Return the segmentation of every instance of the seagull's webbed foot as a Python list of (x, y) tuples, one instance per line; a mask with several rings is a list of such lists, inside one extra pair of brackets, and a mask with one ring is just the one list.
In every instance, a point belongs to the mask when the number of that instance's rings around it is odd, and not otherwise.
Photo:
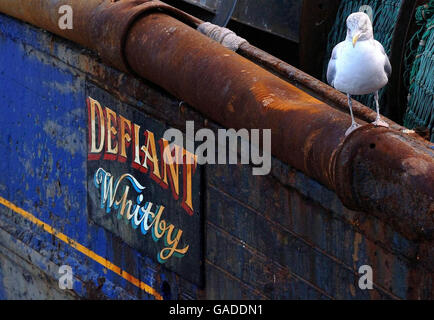
[(380, 126), (388, 128), (389, 126), (390, 125), (386, 122), (380, 119), (382, 118), (378, 117), (377, 117), (375, 121), (371, 123), (374, 124), (376, 126)]
[(346, 136), (347, 136), (352, 132), (358, 128), (362, 126), (358, 124), (359, 123), (353, 122), (350, 127), (346, 130), (345, 135)]

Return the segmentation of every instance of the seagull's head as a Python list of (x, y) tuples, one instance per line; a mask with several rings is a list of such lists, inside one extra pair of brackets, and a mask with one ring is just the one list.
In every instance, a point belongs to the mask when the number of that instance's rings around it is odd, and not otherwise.
[(351, 40), (354, 48), (358, 40), (368, 40), (373, 38), (373, 29), (371, 21), (369, 17), (366, 13), (362, 12), (356, 12), (349, 15), (346, 21), (347, 27), (347, 39)]

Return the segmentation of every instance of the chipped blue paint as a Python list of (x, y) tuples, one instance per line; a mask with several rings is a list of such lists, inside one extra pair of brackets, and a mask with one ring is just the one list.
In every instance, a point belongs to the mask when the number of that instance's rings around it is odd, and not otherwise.
[[(87, 79), (84, 73), (41, 51), (51, 46), (60, 51), (62, 44), (46, 43), (38, 30), (0, 14), (0, 104), (1, 118), (0, 150), (3, 158), (0, 162), (0, 196), (29, 212), (58, 230), (137, 277), (150, 286), (157, 285), (155, 273), (158, 267), (152, 260), (135, 252), (103, 229), (89, 222), (86, 210), (86, 159), (87, 155), (86, 138), (87, 121), (85, 87)], [(30, 226), (7, 209), (0, 207), (0, 216), (3, 226), (17, 220), (21, 223), (9, 227), (12, 233), (30, 248), (21, 247), (23, 253), (31, 249), (58, 265), (67, 264), (71, 266), (77, 278), (73, 290), (82, 297), (89, 296), (87, 285), (98, 287), (98, 278), (105, 278), (101, 291), (106, 298), (153, 298), (102, 266), (37, 228)], [(43, 270), (48, 267), (42, 258), (31, 262)], [(0, 281), (0, 298), (5, 296)], [(31, 232), (25, 232), (24, 226), (30, 227)]]
[[(272, 173), (269, 177), (252, 177), (248, 166), (208, 166), (206, 178), (206, 258), (204, 265), (207, 285), (204, 290), (182, 281), (178, 275), (163, 268), (149, 257), (144, 256), (88, 219), (86, 200), (86, 123), (85, 88), (87, 83), (97, 84), (95, 73), (112, 81), (109, 90), (115, 91), (123, 85), (122, 100), (161, 118), (161, 104), (178, 123), (186, 120), (178, 112), (178, 101), (159, 91), (98, 63), (87, 51), (50, 34), (0, 14), (0, 155), (0, 196), (26, 210), (154, 288), (166, 298), (194, 298), (198, 297), (236, 299), (244, 298), (317, 299), (341, 298), (350, 299), (381, 298), (405, 298), (410, 291), (408, 279), (411, 272), (420, 272), (409, 261), (416, 257), (418, 246), (372, 216), (346, 209), (333, 191), (273, 158)], [(153, 298), (117, 275), (0, 205), (0, 245), (5, 242), (12, 251), (49, 276), (52, 281), (45, 286), (56, 286), (58, 265), (69, 264), (75, 272), (74, 293), (80, 297), (135, 299)], [(381, 277), (374, 293), (357, 290), (357, 268), (364, 263), (373, 265)], [(5, 286), (8, 274), (0, 268), (0, 298), (10, 298)], [(187, 107), (184, 113), (192, 115)], [(144, 87), (146, 93), (139, 97)]]

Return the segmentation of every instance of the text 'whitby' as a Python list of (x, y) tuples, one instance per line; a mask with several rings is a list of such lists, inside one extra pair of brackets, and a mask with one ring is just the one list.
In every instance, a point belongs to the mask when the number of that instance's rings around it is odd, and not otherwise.
[[(180, 180), (182, 180), (182, 197), (181, 206), (189, 215), (193, 215), (192, 179), (197, 166), (197, 156), (181, 147), (170, 148), (168, 140), (162, 138), (157, 141), (153, 132), (146, 129), (117, 113), (108, 107), (104, 107), (95, 99), (88, 97), (87, 101), (88, 111), (89, 131), (88, 160), (109, 160), (124, 163), (129, 162), (131, 167), (144, 173), (149, 173), (150, 177), (164, 189), (171, 188), (173, 199), (178, 200), (181, 192), (180, 187)], [(179, 166), (182, 166), (182, 177), (180, 178)], [(181, 157), (184, 161), (175, 161)], [(160, 147), (157, 153), (157, 143)]]
[[(158, 254), (157, 258), (160, 263), (164, 263), (173, 256), (181, 258), (187, 253), (189, 246), (178, 248), (183, 232), (183, 231), (162, 218), (165, 207), (162, 205), (154, 205), (152, 202), (144, 201), (143, 191), (145, 189), (133, 175), (126, 173), (119, 177), (114, 181), (114, 175), (100, 167), (95, 173), (94, 178), (94, 183), (96, 188), (100, 189), (100, 208), (105, 210), (108, 215), (112, 210), (117, 211), (117, 220), (126, 219), (134, 230), (140, 227), (140, 231), (143, 236), (147, 234), (150, 229), (152, 238), (156, 243), (162, 238), (165, 246)], [(130, 200), (131, 196), (130, 193), (131, 187), (138, 195), (134, 197), (135, 201)]]

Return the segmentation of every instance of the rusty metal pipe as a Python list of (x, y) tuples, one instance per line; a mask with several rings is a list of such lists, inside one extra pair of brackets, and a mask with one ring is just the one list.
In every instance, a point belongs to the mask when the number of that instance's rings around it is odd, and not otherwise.
[(344, 203), (351, 208), (375, 213), (382, 218), (397, 225), (407, 234), (432, 236), (433, 220), (434, 161), (425, 146), (396, 131), (387, 130), (369, 125), (344, 139), (344, 133), (350, 123), (348, 115), (329, 106), (227, 49), (203, 36), (182, 23), (164, 14), (154, 14), (144, 17), (131, 28), (126, 44), (126, 57), (132, 68), (143, 77), (154, 82), (198, 109), (206, 116), (227, 127), (238, 128), (272, 128), (272, 150), (274, 155), (336, 191)]
[[(103, 55), (104, 52), (112, 52), (102, 47), (103, 40), (95, 40), (104, 38), (98, 36), (101, 32), (110, 33), (109, 29), (120, 30), (125, 30), (127, 25), (134, 20), (143, 8), (136, 9), (147, 0), (90, 0), (86, 1), (80, 0), (34, 0), (30, 1), (22, 0), (1, 0), (0, 5), (0, 11), (17, 18), (42, 28), (78, 43)], [(346, 96), (320, 81), (300, 70), (273, 56), (264, 51), (246, 43), (239, 47), (238, 53), (269, 70), (286, 80), (308, 92), (323, 101), (346, 112), (348, 108)], [(60, 30), (58, 26), (58, 8), (64, 4), (74, 7), (74, 30)], [(97, 22), (105, 19), (103, 15), (107, 13), (111, 15), (110, 8), (115, 8), (116, 12), (125, 11), (132, 11), (131, 20), (127, 21), (123, 20), (120, 24), (115, 20), (103, 31), (99, 28), (103, 26)], [(354, 115), (362, 120), (372, 122), (376, 118), (376, 113), (354, 99), (353, 104)], [(172, 12), (184, 17), (183, 21), (195, 27), (204, 22), (202, 20), (170, 7)], [(112, 63), (122, 54), (120, 48), (121, 44), (116, 44), (117, 50), (113, 50), (113, 56), (105, 59), (123, 71), (127, 71), (127, 67), (121, 62)], [(400, 130), (406, 129), (389, 119), (383, 119), (390, 124), (393, 129)], [(113, 46), (113, 37), (103, 37), (109, 40), (108, 46)], [(426, 142), (415, 133), (412, 136), (421, 141)], [(118, 5), (123, 1), (125, 5)], [(93, 30), (90, 34), (88, 29)], [(116, 7), (112, 5), (116, 2)], [(161, 6), (161, 2), (156, 6)], [(89, 28), (89, 24), (94, 25)]]
[[(34, 0), (30, 1), (22, 0), (2, 0), (0, 3), (0, 12), (4, 13), (59, 35), (89, 48), (94, 49), (88, 28), (88, 24), (91, 19), (93, 10), (107, 0), (90, 0), (84, 1), (62, 0)], [(60, 30), (58, 23), (60, 16), (59, 9), (62, 5), (69, 5), (73, 8), (74, 16), (74, 27), (72, 31), (68, 29), (64, 30)]]
[[(116, 2), (96, 0), (92, 1), (16, 0), (0, 0), (0, 11), (37, 25), (97, 51), (106, 62), (122, 70), (132, 72), (159, 85), (172, 94), (187, 102), (206, 116), (225, 127), (240, 128), (272, 128), (272, 154), (325, 185), (336, 192), (346, 206), (371, 213), (391, 224), (410, 239), (433, 239), (434, 223), (434, 163), (432, 155), (424, 144), (397, 131), (378, 128), (368, 125), (345, 138), (344, 133), (351, 121), (347, 114), (320, 101), (248, 60), (214, 42), (190, 27), (198, 23), (196, 19), (158, 1), (122, 1)], [(57, 28), (58, 13), (55, 7), (66, 3), (74, 8), (76, 28), (72, 33)], [(39, 11), (51, 6), (50, 14)]]
[[(332, 152), (343, 139), (345, 131), (349, 124), (347, 116), (314, 98), (244, 58), (202, 35), (191, 28), (171, 17), (164, 14), (151, 14), (136, 22), (131, 29), (126, 43), (125, 54), (131, 67), (143, 77), (150, 80), (198, 109), (206, 116), (226, 127), (235, 128), (272, 128), (273, 154), (332, 188), (334, 184), (329, 173), (329, 161)], [(310, 161), (310, 154), (318, 161)], [(321, 139), (322, 143), (316, 144), (316, 139)]]
[[(0, 11), (11, 16), (39, 27), (89, 48), (97, 52), (105, 62), (112, 65), (125, 72), (135, 73), (128, 66), (123, 55), (126, 36), (131, 25), (141, 14), (164, 10), (165, 12), (190, 25), (197, 26), (202, 21), (186, 13), (159, 1), (138, 0), (15, 0), (0, 0)], [(72, 6), (73, 12), (73, 29), (60, 29), (58, 24), (60, 19), (59, 8), (64, 5)]]
[[(328, 103), (331, 103), (335, 106), (343, 110), (348, 109), (347, 97), (343, 94), (321, 81), (273, 56), (262, 50), (253, 46), (248, 43), (244, 43), (239, 48), (238, 53), (257, 63), (289, 81), (293, 84), (301, 88), (310, 92), (319, 99)], [(374, 121), (376, 116), (375, 112), (357, 101), (353, 101), (353, 111), (355, 116), (365, 121)], [(395, 128), (398, 128), (396, 124), (386, 118), (385, 121), (386, 121)]]
[[(348, 108), (347, 96), (331, 87), (327, 84), (319, 80), (297, 68), (248, 43), (243, 43), (237, 51), (241, 55), (256, 63), (305, 91), (328, 104), (346, 112)], [(354, 116), (368, 122), (373, 122), (376, 118), (376, 112), (358, 101), (353, 99), (353, 110)], [(400, 131), (406, 130), (406, 128), (387, 118), (383, 117), (385, 121), (389, 124), (391, 128)], [(429, 147), (434, 145), (421, 137), (416, 133), (407, 133)]]

